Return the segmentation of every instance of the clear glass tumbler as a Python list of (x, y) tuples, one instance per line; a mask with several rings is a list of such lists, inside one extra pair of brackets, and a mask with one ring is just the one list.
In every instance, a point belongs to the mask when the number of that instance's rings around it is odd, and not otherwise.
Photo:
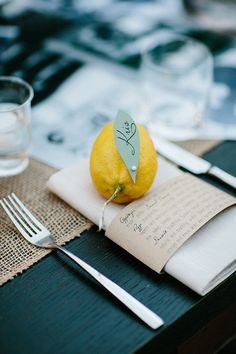
[(176, 140), (191, 138), (191, 132), (201, 126), (208, 107), (210, 88), (212, 83), (213, 69), (213, 60), (211, 54), (205, 45), (193, 39), (167, 31), (163, 31), (150, 40), (143, 52), (140, 72), (145, 99), (146, 111), (146, 124), (152, 132), (157, 132), (171, 139)]
[(13, 77), (1, 76), (0, 79), (0, 177), (12, 176), (20, 173), (26, 168), (28, 164), (31, 145), (31, 101), (33, 97), (33, 90), (29, 84), (19, 78)]

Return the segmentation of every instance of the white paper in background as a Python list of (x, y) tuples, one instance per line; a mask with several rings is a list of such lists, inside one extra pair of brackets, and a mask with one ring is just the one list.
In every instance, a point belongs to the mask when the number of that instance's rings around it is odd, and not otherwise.
[[(91, 64), (87, 64), (70, 77), (60, 86), (56, 92), (33, 109), (33, 157), (37, 158), (55, 166), (62, 167), (71, 163), (81, 157), (85, 158), (89, 155), (92, 144), (99, 131), (109, 120), (113, 120), (118, 110), (121, 109), (128, 112), (136, 122), (140, 122), (145, 124), (147, 112), (143, 99), (143, 94), (141, 84), (125, 74), (127, 71), (127, 67), (124, 75), (118, 74), (113, 70), (101, 65)], [(184, 132), (183, 136), (179, 136), (179, 139), (236, 139), (236, 125), (223, 125), (211, 121), (207, 121), (201, 129)], [(215, 106), (221, 104), (226, 94), (228, 89), (217, 84), (212, 91), (212, 101)], [(149, 130), (155, 141), (155, 128), (150, 125)]]
[(32, 155), (36, 158), (58, 167), (66, 166), (79, 158), (83, 158), (88, 157), (93, 143), (101, 128), (109, 121), (114, 119), (119, 109), (130, 112), (131, 116), (137, 121), (142, 112), (141, 101), (136, 99), (140, 94), (139, 90), (135, 89), (134, 83), (110, 72), (103, 67), (89, 64), (80, 69), (63, 83), (56, 92), (33, 109), (33, 150)]
[(232, 67), (236, 68), (236, 48), (229, 48), (229, 49), (220, 54), (216, 56), (215, 60), (215, 64), (221, 66), (227, 67)]

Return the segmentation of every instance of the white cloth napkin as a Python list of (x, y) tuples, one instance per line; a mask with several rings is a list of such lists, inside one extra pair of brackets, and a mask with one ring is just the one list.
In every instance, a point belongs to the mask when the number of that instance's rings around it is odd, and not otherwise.
[[(164, 271), (171, 275), (201, 295), (206, 294), (236, 270), (236, 207), (234, 206), (219, 214), (199, 230), (186, 242), (179, 249), (169, 260), (165, 266)], [(93, 186), (89, 172), (88, 161), (81, 161), (80, 163), (64, 169), (54, 174), (49, 180), (47, 185), (49, 189), (93, 222), (98, 225), (101, 208), (105, 200), (98, 194)], [(159, 164), (158, 175), (152, 187), (153, 188), (158, 184), (162, 183), (173, 177), (183, 173), (174, 166), (163, 159), (159, 158)], [(105, 213), (105, 229), (124, 206), (112, 203), (107, 206)]]

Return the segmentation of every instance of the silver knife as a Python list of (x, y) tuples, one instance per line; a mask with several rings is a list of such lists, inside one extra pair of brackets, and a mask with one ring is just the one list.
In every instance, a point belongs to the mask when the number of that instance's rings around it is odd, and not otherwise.
[(231, 175), (219, 168), (213, 165), (207, 161), (187, 151), (180, 147), (175, 144), (168, 141), (158, 135), (153, 139), (155, 147), (158, 153), (180, 166), (195, 174), (207, 174), (215, 177), (232, 187), (236, 190), (236, 177)]

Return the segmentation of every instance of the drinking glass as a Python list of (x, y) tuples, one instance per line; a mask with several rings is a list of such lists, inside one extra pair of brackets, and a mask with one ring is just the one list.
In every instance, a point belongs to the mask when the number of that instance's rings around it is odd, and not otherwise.
[(150, 40), (143, 52), (140, 72), (144, 93), (146, 109), (146, 116), (145, 123), (152, 132), (157, 132), (173, 140), (185, 139), (190, 137), (193, 130), (201, 127), (208, 107), (210, 88), (212, 83), (213, 69), (213, 61), (212, 56), (206, 46), (195, 40), (179, 34), (164, 31)]
[(30, 85), (21, 79), (14, 77), (1, 76), (0, 79), (0, 176), (3, 177), (15, 175), (23, 171), (28, 166), (29, 155), (31, 144), (31, 101), (33, 97), (33, 91)]

